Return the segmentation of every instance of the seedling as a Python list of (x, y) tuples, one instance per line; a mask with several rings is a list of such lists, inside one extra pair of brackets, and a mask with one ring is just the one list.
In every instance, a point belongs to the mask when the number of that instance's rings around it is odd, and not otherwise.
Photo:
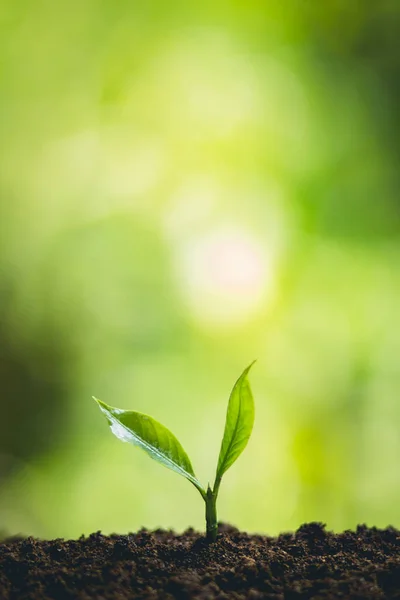
[(206, 532), (207, 540), (211, 542), (216, 540), (218, 530), (216, 504), (220, 486), (223, 475), (236, 460), (245, 448), (251, 435), (254, 421), (254, 402), (248, 378), (249, 371), (253, 364), (252, 362), (243, 372), (235, 384), (230, 395), (226, 417), (225, 428), (220, 450), (214, 485), (212, 489), (209, 484), (206, 491), (202, 486), (195, 474), (189, 458), (179, 441), (166, 427), (147, 415), (134, 411), (128, 411), (112, 407), (95, 398), (96, 402), (108, 421), (112, 432), (119, 439), (140, 447), (152, 458), (166, 467), (178, 473), (188, 479), (197, 489), (205, 502)]

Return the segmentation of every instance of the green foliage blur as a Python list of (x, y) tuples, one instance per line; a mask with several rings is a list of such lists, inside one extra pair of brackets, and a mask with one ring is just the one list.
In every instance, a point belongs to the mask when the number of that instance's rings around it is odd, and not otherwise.
[(219, 517), (246, 530), (273, 534), (318, 519), (337, 531), (364, 523), (400, 526), (400, 367), (400, 183), (399, 179), (400, 9), (398, 2), (383, 0), (378, 3), (324, 0), (166, 2), (3, 0), (0, 11), (0, 532), (73, 537), (99, 530), (125, 532), (143, 527), (204, 528), (203, 503), (193, 487), (110, 435), (91, 397), (95, 395), (110, 404), (147, 413), (168, 426), (184, 445), (204, 486), (216, 463), (229, 393), (236, 376), (254, 357), (259, 359), (250, 377), (256, 404), (255, 428), (246, 452), (226, 476), (219, 500)]

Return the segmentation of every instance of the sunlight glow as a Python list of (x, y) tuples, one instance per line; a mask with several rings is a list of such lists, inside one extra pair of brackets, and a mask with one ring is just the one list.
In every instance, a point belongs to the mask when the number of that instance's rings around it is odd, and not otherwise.
[(243, 324), (256, 315), (273, 296), (275, 276), (275, 260), (256, 236), (239, 226), (222, 226), (194, 239), (188, 241), (180, 255), (181, 287), (191, 310), (199, 321), (217, 327), (229, 327)]

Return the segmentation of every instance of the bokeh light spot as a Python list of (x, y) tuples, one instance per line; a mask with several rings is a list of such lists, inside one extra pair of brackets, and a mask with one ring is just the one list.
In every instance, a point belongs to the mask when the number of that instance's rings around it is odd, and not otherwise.
[(200, 322), (217, 327), (230, 327), (243, 324), (255, 316), (273, 297), (276, 269), (275, 258), (253, 233), (239, 226), (229, 226), (225, 225), (214, 229), (194, 239), (188, 240), (180, 255), (180, 272), (181, 290), (186, 298), (189, 308)]

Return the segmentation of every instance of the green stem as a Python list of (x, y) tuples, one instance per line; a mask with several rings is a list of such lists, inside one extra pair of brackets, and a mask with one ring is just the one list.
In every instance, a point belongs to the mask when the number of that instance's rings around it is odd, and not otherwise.
[(216, 506), (217, 494), (213, 492), (209, 485), (208, 487), (205, 499), (206, 507), (206, 536), (208, 542), (215, 542), (217, 537), (218, 529), (217, 517)]

